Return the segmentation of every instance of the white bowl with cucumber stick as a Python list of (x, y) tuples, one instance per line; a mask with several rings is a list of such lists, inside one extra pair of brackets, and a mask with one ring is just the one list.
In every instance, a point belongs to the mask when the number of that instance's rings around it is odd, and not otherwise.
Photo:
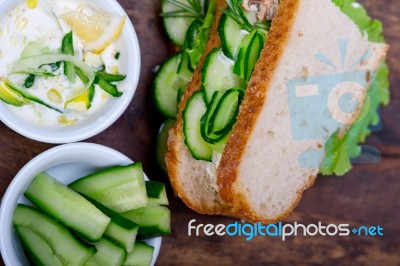
[[(88, 143), (76, 143), (58, 146), (42, 153), (33, 159), (20, 170), (8, 188), (1, 202), (0, 217), (0, 250), (3, 260), (6, 265), (14, 266), (21, 265), (29, 265), (23, 250), (20, 239), (18, 237), (13, 224), (13, 216), (18, 204), (25, 204), (31, 206), (35, 206), (23, 195), (31, 185), (36, 176), (43, 172), (56, 179), (62, 183), (67, 185), (85, 176), (113, 166), (122, 165), (132, 165), (133, 161), (119, 152), (107, 147), (101, 145)], [(161, 237), (144, 238), (144, 240), (147, 244), (154, 247), (151, 266), (155, 264), (161, 245)], [(46, 189), (43, 189), (43, 193), (46, 193)], [(145, 180), (149, 179), (144, 175)], [(58, 199), (54, 197), (54, 202)]]
[[(139, 44), (135, 30), (126, 12), (116, 0), (18, 0), (12, 1), (0, 0), (0, 84), (0, 121), (16, 132), (24, 136), (41, 142), (58, 144), (76, 142), (89, 138), (103, 131), (110, 126), (124, 113), (134, 96), (140, 76), (141, 58)], [(36, 8), (28, 8), (28, 2), (38, 2)], [(94, 26), (102, 28), (99, 32), (89, 29)], [(70, 41), (65, 37), (72, 32)], [(88, 18), (88, 23), (80, 23)]]

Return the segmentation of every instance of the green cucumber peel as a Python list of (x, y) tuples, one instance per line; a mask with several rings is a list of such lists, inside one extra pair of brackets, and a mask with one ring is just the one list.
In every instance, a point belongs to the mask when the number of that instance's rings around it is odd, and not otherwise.
[(7, 79), (5, 78), (1, 78), (0, 76), (0, 82), (7, 86), (10, 89), (20, 95), (24, 98), (28, 100), (30, 100), (46, 107), (60, 113), (64, 113), (61, 110), (49, 104), (37, 97), (31, 94), (31, 93), (24, 89), (17, 86)]
[(37, 72), (41, 72), (40, 67), (44, 65), (49, 65), (54, 63), (63, 61), (68, 62), (73, 64), (82, 71), (87, 78), (88, 82), (86, 82), (82, 88), (72, 90), (69, 98), (73, 98), (80, 95), (84, 92), (90, 87), (93, 82), (95, 78), (95, 74), (88, 65), (85, 64), (81, 59), (76, 56), (62, 54), (56, 53), (46, 54), (38, 55), (22, 58), (14, 64), (12, 66), (12, 73), (20, 73), (29, 70), (36, 70)]

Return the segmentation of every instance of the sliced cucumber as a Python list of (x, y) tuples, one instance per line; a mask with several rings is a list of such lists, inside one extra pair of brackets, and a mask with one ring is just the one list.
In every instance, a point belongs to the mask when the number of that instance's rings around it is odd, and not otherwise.
[(148, 237), (162, 235), (171, 234), (170, 223), (171, 215), (169, 209), (163, 206), (149, 204), (148, 206), (141, 208), (122, 213), (123, 216), (132, 221), (139, 224), (139, 230), (138, 234), (143, 237)]
[(91, 203), (95, 205), (98, 209), (111, 218), (111, 221), (104, 233), (104, 236), (114, 241), (122, 247), (128, 252), (130, 252), (133, 250), (133, 246), (135, 242), (138, 231), (139, 226), (135, 223), (119, 214), (115, 212), (101, 204), (89, 198), (87, 198)]
[(204, 65), (202, 69), (202, 81), (205, 94), (205, 99), (207, 104), (210, 102), (215, 91), (219, 91), (223, 93), (230, 88), (237, 87), (244, 87), (243, 79), (233, 73), (234, 61), (225, 56), (221, 49), (214, 49), (207, 57), (205, 61)]
[(95, 241), (99, 240), (105, 231), (111, 219), (104, 214), (83, 197), (76, 192), (44, 173), (37, 175), (25, 193), (25, 196), (46, 213), (60, 222), (82, 234), (84, 236), (91, 241)]
[[(17, 227), (23, 227), (31, 230), (45, 241), (56, 257), (60, 259), (65, 265), (82, 265), (95, 253), (95, 249), (86, 246), (75, 238), (72, 234), (66, 227), (34, 208), (24, 205), (18, 205), (15, 210), (13, 217), (13, 224)], [(35, 246), (26, 245), (29, 243), (25, 243), (25, 248), (34, 253)], [(43, 193), (47, 193), (44, 190)], [(21, 238), (23, 242), (25, 241)]]
[(122, 81), (126, 79), (126, 75), (114, 74), (107, 73), (106, 71), (102, 70), (101, 70), (97, 72), (97, 76), (98, 75), (102, 77), (108, 82), (118, 82)]
[(249, 80), (254, 69), (256, 63), (264, 46), (266, 35), (259, 30), (254, 30), (245, 38), (239, 51), (238, 58), (235, 63), (233, 72), (242, 78), (246, 81), (250, 81)]
[(175, 124), (175, 120), (169, 119), (163, 123), (160, 129), (157, 139), (156, 149), (156, 153), (157, 161), (161, 168), (165, 173), (167, 173), (167, 169), (165, 160), (165, 156), (168, 149), (167, 146), (169, 131), (173, 126)]
[[(185, 77), (187, 77), (182, 79), (184, 80), (190, 80), (193, 75), (193, 71), (191, 69), (190, 59), (189, 56), (186, 51), (182, 51), (184, 52), (180, 53), (180, 60), (179, 64), (176, 75), (177, 74), (179, 78)], [(179, 102), (180, 101), (180, 97), (177, 97), (177, 101)]]
[(223, 135), (228, 134), (231, 130), (236, 121), (236, 117), (239, 111), (239, 107), (244, 96), (244, 91), (239, 88), (234, 88), (227, 91), (222, 97), (212, 117), (210, 122), (213, 133), (218, 135), (222, 134)]
[(207, 110), (203, 117), (201, 119), (201, 135), (204, 140), (211, 144), (214, 144), (219, 142), (225, 136), (221, 135), (218, 135), (213, 132), (212, 127), (211, 119), (219, 103), (222, 96), (222, 92), (216, 91), (213, 96), (207, 108)]
[[(178, 15), (180, 16), (172, 17), (163, 17), (164, 27), (170, 39), (174, 43), (178, 46), (182, 47), (184, 44), (186, 33), (188, 29), (192, 22), (196, 19), (190, 12), (184, 12)], [(166, 13), (171, 12), (178, 11), (182, 9), (168, 0), (162, 0), (162, 13)], [(177, 2), (185, 5), (190, 7), (189, 0), (176, 0)], [(201, 5), (204, 7), (204, 0), (200, 0)]]
[[(73, 35), (72, 31), (65, 35), (62, 41), (61, 51), (63, 54), (72, 55), (72, 56), (76, 53), (74, 52), (73, 39)], [(70, 83), (74, 83), (75, 81), (75, 73), (76, 75), (74, 63), (68, 62), (64, 62), (64, 74), (68, 79)]]
[(185, 142), (189, 149), (194, 159), (200, 160), (211, 161), (212, 159), (212, 148), (203, 138), (201, 132), (201, 120), (207, 110), (207, 108), (204, 102), (202, 92), (199, 91), (194, 93), (188, 101), (185, 109), (183, 112), (183, 130), (185, 137)]
[(151, 181), (146, 181), (146, 187), (149, 203), (161, 205), (167, 205), (169, 204), (165, 187), (165, 184), (159, 182)]
[(141, 241), (139, 241), (135, 243), (135, 246), (133, 252), (129, 253), (127, 256), (126, 260), (123, 265), (126, 266), (150, 266), (152, 261), (154, 249), (155, 248)]
[(95, 243), (95, 248), (96, 246), (97, 251), (89, 260), (84, 266), (119, 266), (123, 264), (126, 259), (126, 252), (123, 248), (104, 238), (101, 239), (101, 240)]
[(20, 239), (26, 255), (31, 265), (37, 265), (62, 266), (64, 265), (57, 256), (52, 249), (45, 239), (38, 234), (32, 230), (26, 227), (20, 226), (15, 226), (16, 231)]
[(178, 111), (178, 102), (180, 99), (179, 95), (179, 91), (185, 89), (191, 78), (191, 73), (189, 77), (185, 76), (177, 75), (178, 68), (181, 60), (182, 54), (177, 54), (172, 57), (163, 64), (158, 72), (154, 82), (154, 98), (156, 105), (159, 111), (165, 116), (169, 118), (175, 119), (176, 115)]
[(29, 100), (31, 101), (47, 107), (57, 112), (62, 113), (62, 111), (54, 107), (35, 96), (30, 93), (26, 90), (17, 86), (10, 81), (4, 78), (0, 78), (0, 84), (4, 85), (5, 86), (9, 89), (22, 96), (25, 100)]
[(116, 212), (122, 212), (146, 206), (148, 201), (146, 191), (142, 166), (140, 162), (125, 166), (115, 166), (87, 176), (77, 180), (69, 185), (70, 188), (86, 196), (95, 200)]
[[(248, 32), (242, 29), (239, 24), (232, 19), (226, 14), (223, 14), (221, 18), (219, 23), (218, 30), (219, 36), (221, 40), (221, 46), (223, 51), (225, 55), (231, 59), (236, 60), (238, 55), (241, 44), (245, 38)], [(226, 12), (231, 12), (230, 10)]]

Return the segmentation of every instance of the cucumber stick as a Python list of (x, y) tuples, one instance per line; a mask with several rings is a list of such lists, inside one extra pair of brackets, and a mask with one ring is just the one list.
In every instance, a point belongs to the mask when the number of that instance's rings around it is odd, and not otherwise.
[(25, 193), (25, 196), (46, 213), (67, 226), (75, 230), (91, 241), (95, 241), (99, 240), (105, 231), (111, 219), (104, 214), (82, 196), (58, 181), (54, 179), (45, 173), (40, 173), (33, 181)]
[[(54, 256), (66, 265), (82, 265), (95, 253), (95, 249), (88, 247), (75, 238), (72, 234), (66, 227), (34, 208), (24, 205), (18, 205), (15, 210), (13, 217), (13, 223), (22, 242), (27, 253), (39, 258), (44, 257), (50, 258)], [(22, 228), (25, 230), (20, 230), (17, 228)], [(51, 253), (46, 252), (50, 249)], [(27, 230), (33, 231), (28, 233)], [(55, 264), (46, 264), (49, 265), (57, 265)]]
[(127, 256), (126, 260), (123, 264), (123, 266), (150, 266), (152, 261), (154, 249), (155, 248), (141, 241), (137, 241), (134, 248), (133, 252), (129, 253)]
[(16, 231), (21, 241), (22, 246), (28, 259), (31, 265), (43, 265), (60, 266), (64, 265), (57, 256), (52, 249), (45, 239), (38, 234), (32, 230), (26, 227), (20, 226), (15, 226)]
[(139, 226), (135, 223), (119, 214), (115, 212), (101, 204), (89, 198), (87, 198), (91, 203), (95, 205), (98, 209), (112, 219), (105, 231), (104, 236), (114, 241), (128, 252), (130, 252), (133, 250), (133, 246), (135, 242), (138, 231)]
[(149, 203), (154, 204), (163, 205), (167, 205), (169, 204), (166, 191), (165, 184), (159, 182), (151, 181), (146, 181), (146, 189)]
[(70, 188), (104, 205), (114, 211), (119, 213), (146, 206), (148, 202), (142, 166), (141, 163), (136, 163), (125, 166), (115, 166), (93, 174), (89, 175), (77, 180), (69, 185)]
[(123, 248), (104, 238), (101, 239), (101, 240), (95, 243), (95, 246), (97, 251), (89, 260), (84, 266), (120, 266), (125, 261), (126, 257), (126, 252)]
[(169, 209), (163, 206), (149, 204), (148, 206), (141, 208), (122, 213), (123, 216), (139, 225), (139, 230), (138, 234), (143, 237), (148, 237), (162, 235), (171, 234), (170, 221), (171, 217)]

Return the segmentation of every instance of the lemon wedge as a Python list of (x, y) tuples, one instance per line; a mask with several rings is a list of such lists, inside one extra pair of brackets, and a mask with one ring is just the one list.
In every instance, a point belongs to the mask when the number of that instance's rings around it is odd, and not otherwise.
[(122, 17), (114, 16), (110, 14), (102, 12), (96, 12), (90, 15), (77, 11), (73, 11), (62, 15), (61, 18), (71, 27), (74, 32), (83, 42), (86, 49), (94, 53), (99, 54), (118, 38), (122, 32), (126, 17)]

